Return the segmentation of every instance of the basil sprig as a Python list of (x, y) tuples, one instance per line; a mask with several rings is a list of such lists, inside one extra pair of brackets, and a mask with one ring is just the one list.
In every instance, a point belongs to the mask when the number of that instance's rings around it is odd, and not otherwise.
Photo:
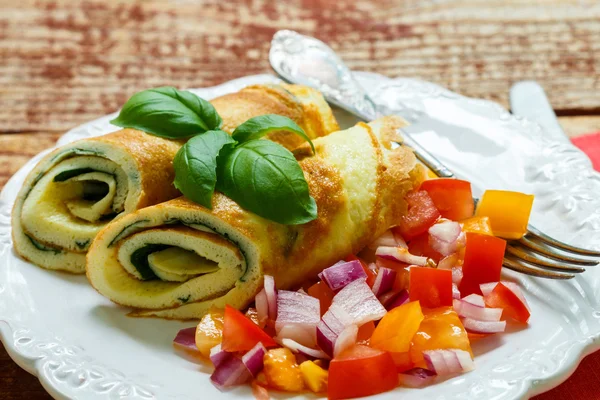
[(258, 215), (282, 224), (291, 225), (306, 223), (317, 218), (317, 206), (315, 201), (309, 194), (308, 186), (301, 168), (291, 152), (282, 146), (274, 142), (266, 140), (249, 140), (237, 146), (232, 150), (226, 151), (224, 156), (218, 160), (217, 185), (218, 190), (234, 200), (243, 208), (249, 210)]
[(217, 180), (217, 158), (224, 147), (237, 143), (229, 134), (221, 130), (212, 130), (192, 138), (178, 151), (173, 161), (176, 174), (174, 182), (175, 187), (179, 190), (189, 199), (208, 208), (212, 208), (211, 201)]
[(171, 139), (180, 139), (189, 137), (212, 130), (219, 129), (223, 121), (211, 103), (188, 91), (180, 91), (172, 87), (160, 87), (139, 92), (133, 95), (125, 104), (117, 118), (110, 121), (113, 125), (141, 130), (154, 135)]

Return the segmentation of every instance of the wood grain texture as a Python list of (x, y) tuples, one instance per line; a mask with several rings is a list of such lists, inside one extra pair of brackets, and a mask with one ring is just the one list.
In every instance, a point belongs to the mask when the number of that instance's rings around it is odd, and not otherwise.
[(239, 76), (270, 71), (267, 56), (270, 39), (277, 29), (288, 28), (311, 34), (329, 42), (353, 68), (397, 76), (417, 77), (438, 83), (470, 96), (488, 98), (506, 104), (509, 84), (522, 79), (536, 79), (545, 87), (555, 108), (563, 113), (600, 111), (600, 3), (595, 0), (549, 0), (527, 1), (486, 0), (452, 1), (448, 0), (362, 1), (293, 0), (279, 3), (270, 1), (142, 1), (0, 0), (0, 131), (62, 130), (115, 110), (135, 91), (152, 86), (167, 85), (194, 87), (213, 85)]

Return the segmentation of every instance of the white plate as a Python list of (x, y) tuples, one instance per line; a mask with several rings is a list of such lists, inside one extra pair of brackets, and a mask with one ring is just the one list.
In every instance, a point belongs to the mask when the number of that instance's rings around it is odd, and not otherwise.
[[(44, 387), (56, 398), (98, 399), (171, 399), (232, 398), (251, 395), (245, 386), (221, 395), (210, 383), (205, 369), (173, 352), (171, 341), (178, 330), (190, 324), (152, 319), (134, 319), (126, 317), (126, 309), (117, 307), (94, 291), (83, 277), (45, 271), (17, 258), (11, 247), (9, 215), (13, 201), (26, 175), (42, 155), (38, 155), (24, 166), (7, 184), (0, 197), (0, 335), (10, 355), (21, 367), (38, 376)], [(472, 181), (477, 191), (487, 188), (515, 189), (536, 194), (533, 217), (534, 224), (558, 238), (584, 247), (600, 248), (600, 174), (593, 172), (589, 160), (565, 140), (545, 138), (539, 126), (514, 117), (494, 103), (466, 98), (429, 83), (405, 79), (392, 80), (378, 75), (357, 73), (360, 82), (372, 91), (374, 99), (391, 107), (405, 104), (434, 118), (429, 131), (416, 134), (417, 139), (461, 175)], [(529, 328), (481, 340), (474, 345), (477, 370), (421, 390), (402, 389), (379, 396), (383, 398), (423, 399), (510, 399), (523, 398), (549, 389), (566, 379), (584, 355), (600, 348), (600, 269), (590, 270), (574, 280), (558, 282), (529, 278), (506, 272), (506, 278), (520, 280), (533, 309)], [(107, 116), (74, 129), (60, 139), (59, 144), (116, 130)], [(196, 90), (197, 94), (209, 99), (254, 83), (277, 82), (273, 76), (261, 75), (239, 79), (214, 88)]]

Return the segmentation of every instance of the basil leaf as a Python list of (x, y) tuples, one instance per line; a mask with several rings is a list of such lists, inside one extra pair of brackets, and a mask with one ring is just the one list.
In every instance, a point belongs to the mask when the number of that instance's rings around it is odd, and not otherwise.
[(185, 138), (211, 130), (220, 128), (222, 121), (212, 104), (188, 91), (180, 91), (172, 87), (160, 87), (139, 92), (135, 94), (126, 102), (117, 118), (109, 122), (120, 127), (138, 129), (157, 136), (173, 139)]
[(251, 140), (258, 139), (272, 132), (282, 130), (297, 134), (310, 143), (313, 153), (316, 151), (311, 140), (306, 134), (303, 129), (292, 120), (286, 117), (274, 114), (268, 114), (266, 115), (258, 116), (250, 119), (240, 125), (233, 131), (232, 136), (235, 140), (241, 143)]
[(174, 183), (175, 187), (179, 190), (189, 199), (204, 206), (209, 209), (213, 208), (211, 201), (217, 178), (216, 172), (217, 164), (217, 159), (221, 150), (228, 145), (235, 144), (235, 140), (226, 132), (219, 130), (213, 130), (194, 137), (184, 144), (182, 148), (178, 151), (174, 159), (175, 178)]
[(249, 140), (224, 153), (218, 163), (218, 172), (217, 189), (238, 203), (241, 207), (267, 219), (283, 224), (290, 225), (302, 224), (317, 218), (317, 208), (315, 200), (309, 195), (308, 185), (306, 181), (302, 170), (291, 152), (280, 145), (268, 140)]

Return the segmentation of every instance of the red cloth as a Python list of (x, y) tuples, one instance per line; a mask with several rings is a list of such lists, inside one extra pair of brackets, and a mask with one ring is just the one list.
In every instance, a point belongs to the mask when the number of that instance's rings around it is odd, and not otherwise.
[[(533, 398), (535, 400), (600, 400), (600, 350), (584, 358), (575, 372), (563, 383), (554, 389)], [(597, 171), (600, 171), (600, 132), (599, 132), (572, 138), (572, 142), (579, 148), (588, 155)]]
[(591, 159), (595, 169), (600, 172), (600, 132), (584, 135), (572, 139), (572, 142), (587, 155)]

